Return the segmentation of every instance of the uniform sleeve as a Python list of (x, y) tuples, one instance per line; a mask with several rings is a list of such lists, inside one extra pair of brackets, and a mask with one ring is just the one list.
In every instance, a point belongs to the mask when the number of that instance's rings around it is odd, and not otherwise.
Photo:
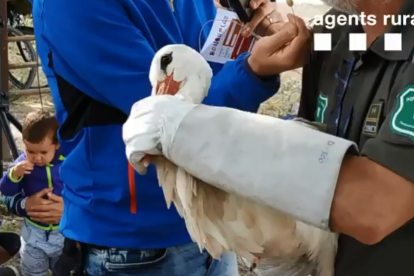
[[(302, 78), (301, 95), (299, 108), (297, 116), (298, 117), (305, 119), (309, 121), (315, 121), (315, 112), (317, 103), (317, 99), (319, 91), (319, 86), (320, 74), (324, 57), (318, 52), (312, 51), (309, 59), (308, 63), (303, 66), (302, 71)], [(314, 33), (320, 33), (324, 32), (323, 26), (316, 26), (313, 30)]]
[[(329, 59), (330, 52), (312, 51), (309, 61), (302, 69), (302, 87), (300, 103), (298, 114), (297, 116), (305, 119), (309, 121), (316, 121), (315, 114), (317, 106), (317, 100), (319, 93), (319, 82), (321, 79), (321, 73), (324, 60)], [(327, 33), (331, 34), (332, 39), (331, 41), (333, 49), (343, 33), (341, 30), (341, 26), (337, 25), (334, 29), (330, 29), (323, 25), (315, 25), (313, 28), (313, 33)], [(324, 18), (329, 15), (330, 16), (336, 17), (342, 13), (334, 9), (330, 9), (325, 13)]]
[[(66, 13), (44, 12), (44, 22), (59, 22), (59, 24), (48, 24), (45, 30), (45, 35), (53, 50), (62, 59), (60, 63), (68, 65), (72, 69), (70, 74), (76, 73), (83, 80), (85, 89), (79, 88), (93, 98), (106, 104), (118, 108), (128, 115), (134, 102), (150, 95), (151, 87), (148, 74), (152, 59), (155, 54), (154, 50), (157, 42), (148, 40), (133, 22), (125, 7), (115, 0), (110, 0), (101, 5), (96, 5), (95, 1), (86, 1), (78, 7), (77, 1), (67, 1), (65, 7), (61, 7)], [(212, 105), (226, 106), (256, 112), (260, 104), (274, 94), (279, 87), (279, 77), (266, 81), (262, 80), (255, 76), (248, 67), (245, 56), (240, 56), (237, 60), (228, 62), (213, 79), (209, 95), (205, 103)], [(59, 67), (54, 56), (54, 64), (56, 72), (61, 72), (65, 69)], [(45, 10), (54, 3), (51, 0)]]
[(389, 102), (385, 108), (385, 119), (376, 137), (368, 140), (362, 150), (362, 154), (372, 160), (414, 183), (414, 91), (414, 67), (405, 74), (401, 78), (397, 78), (391, 92)]
[(7, 172), (5, 173), (4, 174), (0, 181), (0, 191), (2, 195), (7, 196), (12, 196), (22, 191), (22, 184), (24, 176), (21, 177), (17, 179), (13, 177), (13, 172), (16, 165), (18, 163), (22, 161), (26, 160), (26, 158), (25, 154), (21, 154), (15, 161), (9, 165)]
[(316, 104), (316, 96), (314, 92), (317, 91), (317, 86), (315, 90), (315, 80), (319, 79), (314, 74), (318, 70), (311, 70), (312, 66), (315, 64), (311, 57), (310, 62), (303, 67), (302, 72), (302, 82), (301, 95), (298, 113), (297, 117), (305, 119), (309, 121), (314, 121), (315, 119), (314, 112)]
[(309, 121), (315, 121), (315, 112), (317, 103), (318, 91), (319, 91), (318, 86), (319, 85), (318, 81), (320, 78), (320, 71), (322, 63), (322, 59), (318, 57), (317, 53), (313, 52), (311, 56), (308, 63), (303, 67), (302, 72), (302, 82), (301, 95), (298, 113), (297, 117), (305, 119)]

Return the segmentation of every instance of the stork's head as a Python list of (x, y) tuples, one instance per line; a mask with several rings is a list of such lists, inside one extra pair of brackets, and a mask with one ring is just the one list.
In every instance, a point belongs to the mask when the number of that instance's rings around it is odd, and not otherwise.
[(157, 52), (152, 61), (149, 78), (153, 88), (152, 95), (168, 94), (180, 96), (185, 100), (197, 104), (202, 102), (207, 95), (210, 86), (212, 75), (212, 70), (207, 62), (198, 52), (187, 46), (180, 44), (168, 45), (162, 48)]

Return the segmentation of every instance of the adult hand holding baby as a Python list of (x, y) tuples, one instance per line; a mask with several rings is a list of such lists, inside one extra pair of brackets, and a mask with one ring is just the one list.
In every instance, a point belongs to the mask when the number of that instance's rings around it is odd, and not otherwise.
[[(27, 198), (26, 203), (26, 211), (29, 217), (33, 220), (49, 224), (54, 224), (59, 223), (63, 212), (63, 198), (52, 193), (52, 188), (46, 188), (35, 194)], [(47, 196), (47, 199), (44, 198)]]

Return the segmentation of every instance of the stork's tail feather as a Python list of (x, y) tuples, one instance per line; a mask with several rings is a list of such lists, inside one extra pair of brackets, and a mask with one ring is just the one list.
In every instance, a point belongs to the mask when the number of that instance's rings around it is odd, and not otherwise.
[(169, 210), (174, 199), (174, 191), (176, 187), (176, 182), (177, 166), (164, 157), (162, 156), (156, 156), (150, 160), (155, 164), (157, 172), (157, 176), (159, 181), (159, 186), (162, 187), (166, 203)]

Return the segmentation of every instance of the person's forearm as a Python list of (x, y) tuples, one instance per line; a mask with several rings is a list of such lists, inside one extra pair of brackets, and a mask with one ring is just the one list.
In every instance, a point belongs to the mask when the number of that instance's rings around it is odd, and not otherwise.
[(7, 171), (3, 176), (0, 181), (0, 191), (3, 196), (10, 196), (12, 197), (20, 193), (22, 189), (22, 185), (25, 180), (23, 175), (16, 177), (16, 176), (14, 171), (17, 165), (18, 164), (23, 161), (27, 159), (25, 154), (21, 154), (19, 157), (10, 164)]
[(23, 179), (23, 176), (17, 177), (15, 177), (14, 172), (14, 168), (10, 168), (2, 178), (0, 182), (0, 191), (2, 195), (7, 196), (11, 196), (15, 195), (21, 191), (21, 183)]
[(332, 205), (330, 223), (332, 231), (346, 234), (353, 237), (361, 242), (368, 244), (375, 244), (400, 227), (414, 217), (414, 184), (380, 165), (364, 157), (346, 157), (343, 162), (338, 181)]
[(257, 112), (258, 109), (261, 103), (265, 101), (276, 93), (280, 86), (280, 77), (277, 75), (265, 77), (259, 77), (250, 67), (248, 63), (249, 54), (243, 54), (236, 59), (237, 60), (227, 62), (223, 67), (218, 74), (213, 77), (210, 89), (208, 95), (203, 103), (208, 105), (219, 106), (224, 106), (250, 112)]
[[(154, 143), (154, 148), (161, 148), (165, 157), (194, 176), (223, 190), (236, 194), (285, 213), (298, 220), (324, 230), (347, 234), (364, 243), (371, 244), (376, 243), (414, 217), (414, 185), (401, 177), (378, 164), (364, 157), (360, 157), (359, 150), (354, 142), (313, 129), (303, 121), (286, 121), (266, 116), (239, 111), (234, 109), (190, 104), (169, 96), (162, 99), (158, 97), (149, 98), (135, 105), (128, 121), (124, 126), (124, 139), (127, 145), (127, 156), (131, 163), (138, 163), (134, 159), (134, 155), (139, 157), (148, 152), (148, 137), (161, 144)], [(148, 136), (157, 127), (161, 128), (154, 137)], [(157, 111), (148, 116), (150, 110), (154, 110), (156, 105)], [(223, 129), (229, 134), (223, 136)]]
[(9, 212), (17, 216), (24, 217), (28, 216), (27, 215), (25, 208), (25, 202), (27, 198), (23, 197), (22, 193), (18, 193), (12, 196), (8, 196), (2, 195), (1, 198), (2, 201), (6, 206)]

